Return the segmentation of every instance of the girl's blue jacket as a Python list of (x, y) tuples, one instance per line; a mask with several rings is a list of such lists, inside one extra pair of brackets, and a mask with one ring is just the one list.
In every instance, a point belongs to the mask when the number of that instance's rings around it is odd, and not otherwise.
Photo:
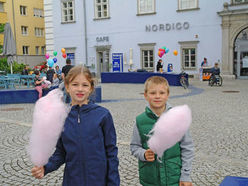
[(118, 150), (116, 144), (116, 134), (111, 114), (107, 109), (90, 102), (89, 104), (81, 106), (81, 107), (77, 105), (72, 107), (67, 117), (64, 125), (64, 129), (57, 143), (56, 149), (54, 153), (50, 158), (48, 163), (45, 166), (45, 174), (57, 170), (65, 162), (65, 167), (63, 181), (63, 186), (120, 186), (120, 181), (118, 167), (119, 162), (117, 156)]

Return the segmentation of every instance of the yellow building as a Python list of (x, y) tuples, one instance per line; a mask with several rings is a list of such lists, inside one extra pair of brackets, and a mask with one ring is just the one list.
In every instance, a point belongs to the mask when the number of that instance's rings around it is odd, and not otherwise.
[(5, 6), (6, 0), (0, 0), (0, 53), (2, 53), (2, 51), (4, 36), (3, 31), (4, 25), (7, 21), (7, 13), (5, 9)]
[(44, 54), (45, 56), (45, 30), (44, 19), (43, 0), (4, 0), (0, 0), (0, 2), (3, 2), (5, 11), (4, 12), (8, 19), (4, 22), (9, 22), (11, 26), (14, 37), (16, 42), (17, 56), (17, 61), (20, 63), (24, 63), (33, 66), (45, 60)]

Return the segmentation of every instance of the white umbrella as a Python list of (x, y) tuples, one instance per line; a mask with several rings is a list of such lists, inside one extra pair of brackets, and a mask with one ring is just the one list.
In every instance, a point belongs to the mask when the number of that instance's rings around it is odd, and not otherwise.
[(4, 29), (4, 36), (3, 51), (3, 55), (7, 57), (7, 61), (10, 66), (11, 64), (11, 74), (13, 73), (12, 64), (14, 61), (14, 57), (16, 54), (16, 45), (11, 28), (10, 24), (8, 23), (6, 23)]

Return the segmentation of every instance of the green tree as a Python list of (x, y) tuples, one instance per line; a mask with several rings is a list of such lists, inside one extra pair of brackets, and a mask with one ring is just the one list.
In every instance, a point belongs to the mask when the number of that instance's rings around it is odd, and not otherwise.
[(3, 45), (0, 45), (0, 54), (4, 53), (3, 52)]
[[(4, 71), (5, 73), (6, 74), (11, 72), (10, 65), (8, 65), (7, 60), (7, 58), (1, 58), (0, 61), (0, 71)], [(22, 63), (20, 64), (15, 61), (14, 62), (12, 65), (13, 73), (21, 73), (23, 70), (25, 66), (26, 65)]]
[(3, 33), (4, 31), (5, 24), (4, 23), (0, 23), (0, 33)]

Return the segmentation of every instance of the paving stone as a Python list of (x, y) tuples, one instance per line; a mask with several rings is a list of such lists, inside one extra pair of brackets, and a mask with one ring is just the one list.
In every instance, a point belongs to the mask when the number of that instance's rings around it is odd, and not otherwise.
[[(192, 110), (193, 121), (191, 125), (191, 134), (193, 138), (195, 147), (195, 156), (191, 178), (195, 186), (218, 186), (226, 175), (248, 177), (248, 127), (247, 123), (248, 119), (247, 112), (248, 99), (247, 95), (248, 89), (248, 80), (232, 80), (224, 81), (222, 87), (209, 87), (206, 82), (200, 82), (192, 79), (190, 89), (185, 90), (181, 87), (170, 87), (170, 95), (169, 102), (175, 106), (177, 105), (188, 104)], [(61, 185), (63, 177), (63, 172), (64, 166), (40, 180), (35, 179), (31, 175), (32, 164), (26, 152), (32, 121), (32, 116), (34, 104), (12, 104), (8, 105), (0, 105), (0, 109), (13, 108), (23, 108), (23, 110), (9, 111), (0, 111), (0, 185), (47, 185)], [(121, 180), (121, 186), (139, 186), (138, 171), (138, 162), (130, 153), (129, 145), (136, 116), (144, 111), (144, 107), (148, 104), (144, 101), (142, 93), (145, 87), (141, 84), (102, 84), (102, 101), (101, 105), (109, 109), (112, 113), (116, 129), (119, 152), (118, 156), (120, 163), (119, 169)], [(240, 93), (222, 93), (227, 90), (238, 90)]]

